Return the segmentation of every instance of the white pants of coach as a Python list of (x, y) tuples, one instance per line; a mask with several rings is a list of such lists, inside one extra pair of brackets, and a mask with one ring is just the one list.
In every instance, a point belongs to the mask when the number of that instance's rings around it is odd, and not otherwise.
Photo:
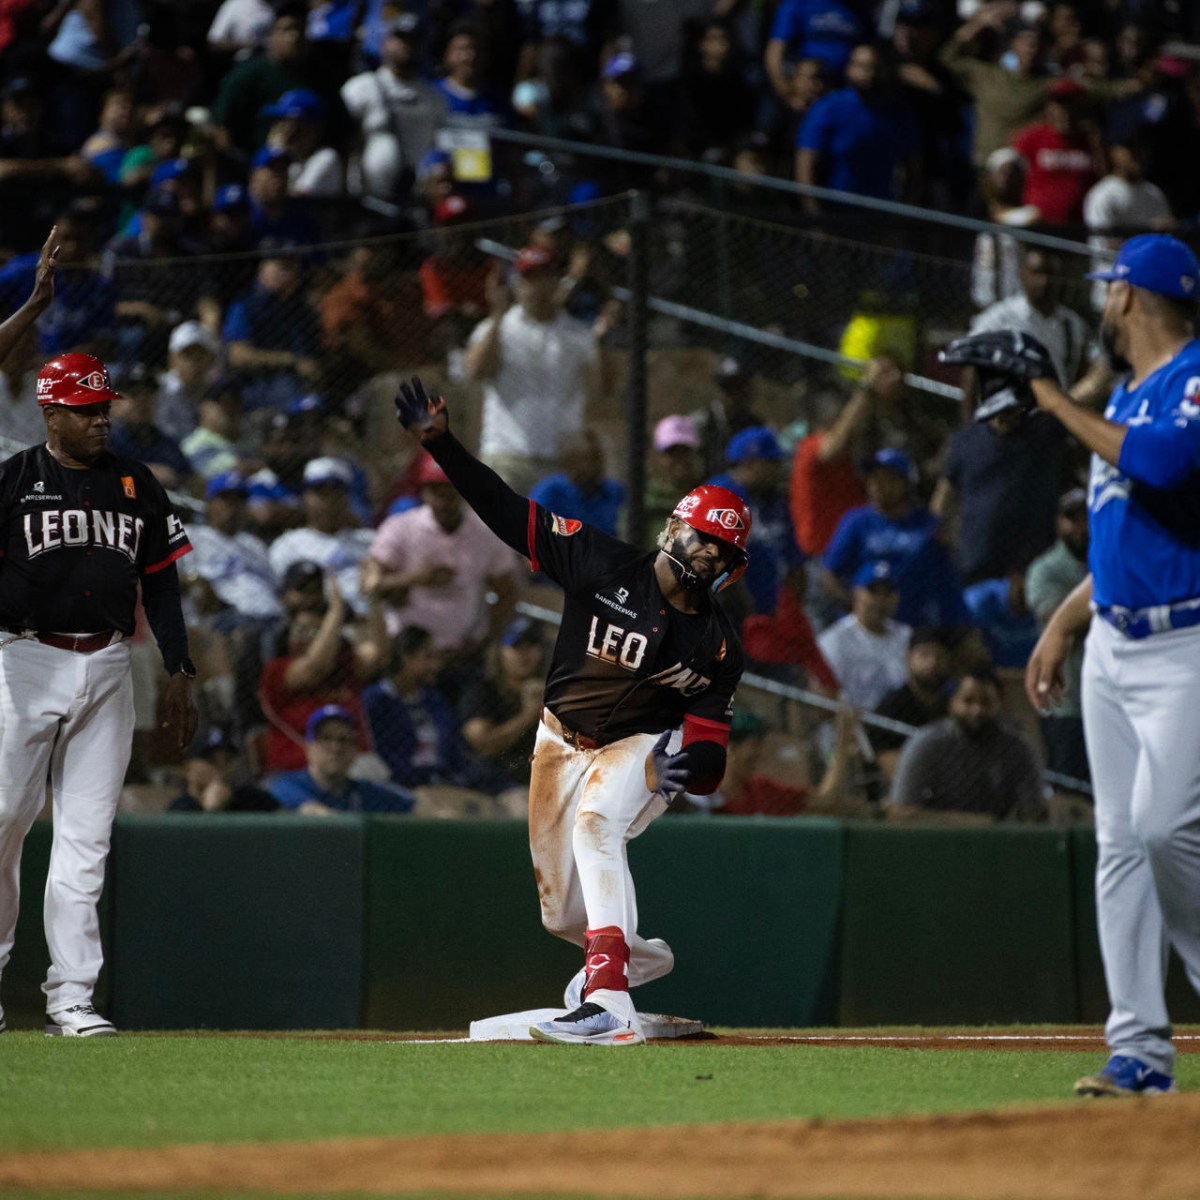
[(1169, 945), (1174, 947), (1184, 963), (1191, 983), (1200, 992), (1200, 626), (1158, 633), (1142, 639), (1128, 639), (1097, 617), (1087, 637), (1082, 683), (1083, 719), (1094, 790), (1099, 857), (1096, 882), (1099, 933), (1111, 1008), (1105, 1035), (1112, 1052), (1135, 1056), (1160, 1071), (1172, 1074), (1174, 1053), (1163, 991)]
[(51, 964), (45, 985), (48, 1013), (90, 1001), (103, 959), (97, 910), (117, 803), (131, 751), (134, 718), (128, 642), (120, 642), (88, 655), (48, 646), (33, 640), (16, 640), (0, 648), (0, 971), (10, 959), (19, 904), (19, 867), (23, 839), (44, 805), (47, 777), (52, 787), (53, 839), (45, 896), (44, 919)]
[[(666, 802), (646, 788), (644, 761), (657, 739), (655, 734), (634, 735), (595, 750), (575, 749), (542, 722), (537, 731), (529, 800), (530, 843), (544, 926), (550, 932), (581, 947), (585, 945), (585, 930), (616, 926), (621, 929), (630, 948), (628, 979), (632, 987), (666, 975), (675, 963), (668, 945), (659, 939), (648, 940), (637, 935), (638, 913), (634, 886), (625, 846), (666, 810)], [(636, 1020), (628, 995), (605, 990), (587, 997), (623, 1018)], [(670, 746), (677, 749), (680, 738), (677, 733)]]

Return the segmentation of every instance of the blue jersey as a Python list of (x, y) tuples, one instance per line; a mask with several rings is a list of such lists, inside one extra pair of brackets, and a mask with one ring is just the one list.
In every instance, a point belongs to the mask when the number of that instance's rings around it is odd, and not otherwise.
[(1090, 525), (1089, 565), (1093, 579), (1093, 601), (1101, 611), (1111, 606), (1140, 609), (1200, 598), (1200, 339), (1190, 341), (1174, 358), (1130, 391), (1123, 380), (1114, 390), (1104, 416), (1128, 427), (1116, 468), (1093, 455), (1088, 494)]

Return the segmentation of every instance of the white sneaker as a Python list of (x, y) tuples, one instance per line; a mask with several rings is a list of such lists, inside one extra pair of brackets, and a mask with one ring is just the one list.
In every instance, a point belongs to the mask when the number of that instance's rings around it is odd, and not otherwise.
[(52, 1014), (48, 1014), (45, 1029), (46, 1036), (93, 1037), (108, 1037), (117, 1036), (118, 1031), (112, 1023), (98, 1013), (90, 1003), (81, 1003)]
[(583, 990), (586, 980), (586, 967), (582, 967), (570, 980), (563, 994), (564, 1008), (570, 1013), (583, 1004)]
[(588, 1002), (562, 1017), (530, 1026), (529, 1033), (534, 1040), (551, 1043), (575, 1045), (584, 1044), (616, 1046), (628, 1046), (644, 1044), (643, 1035), (597, 1004)]

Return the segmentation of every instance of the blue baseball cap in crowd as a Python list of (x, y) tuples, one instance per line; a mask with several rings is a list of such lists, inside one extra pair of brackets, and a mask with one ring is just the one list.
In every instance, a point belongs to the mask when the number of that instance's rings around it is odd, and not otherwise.
[(341, 721), (353, 729), (357, 729), (357, 721), (355, 717), (349, 710), (342, 706), (333, 704), (329, 704), (318, 709), (308, 718), (305, 729), (305, 739), (310, 742), (315, 740), (320, 725), (329, 720), (334, 719)]
[(727, 463), (734, 465), (755, 459), (774, 461), (783, 457), (783, 451), (774, 432), (765, 426), (755, 426), (743, 430), (733, 436), (728, 443), (725, 456)]
[(191, 160), (183, 157), (178, 157), (161, 163), (155, 168), (150, 178), (150, 187), (156, 187), (162, 184), (171, 182), (186, 174), (191, 169)]
[(295, 397), (288, 402), (287, 413), (292, 416), (314, 414), (325, 414), (328, 410), (327, 406), (321, 396), (313, 393)]
[(230, 732), (222, 725), (214, 725), (199, 731), (185, 752), (185, 758), (210, 759), (221, 752), (234, 754), (236, 747)]
[(511, 647), (523, 642), (530, 643), (542, 643), (542, 634), (540, 626), (534, 619), (524, 616), (518, 616), (508, 623), (501, 634), (499, 639), (502, 646)]
[(886, 448), (878, 451), (864, 462), (863, 467), (863, 473), (879, 468), (889, 469), (902, 475), (911, 481), (915, 479), (915, 472), (911, 458), (903, 451), (892, 448)]
[(279, 163), (290, 162), (291, 157), (287, 151), (279, 147), (262, 146), (254, 155), (251, 161), (251, 168), (256, 169), (266, 166), (273, 166)]
[(1147, 234), (1133, 237), (1122, 246), (1115, 263), (1108, 270), (1089, 273), (1085, 278), (1103, 281), (1120, 280), (1134, 286), (1179, 300), (1193, 300), (1200, 296), (1200, 265), (1190, 248), (1177, 238), (1163, 234)]
[(866, 563), (859, 567), (853, 577), (852, 583), (853, 587), (870, 587), (874, 585), (883, 584), (890, 588), (895, 589), (895, 582), (891, 565), (885, 560), (875, 560)]
[(622, 52), (612, 56), (604, 63), (602, 71), (602, 79), (617, 79), (640, 75), (641, 67), (638, 59), (632, 53)]
[(250, 204), (245, 186), (238, 183), (232, 183), (221, 186), (216, 190), (212, 204), (213, 212), (221, 212), (236, 208), (246, 207)]
[(216, 497), (232, 493), (240, 494), (246, 497), (249, 493), (249, 483), (245, 476), (234, 469), (217, 475), (208, 482), (205, 492), (205, 498), (210, 500)]
[(320, 97), (313, 91), (301, 88), (288, 90), (274, 103), (263, 107), (262, 114), (273, 119), (297, 119), (316, 123), (323, 119), (324, 105)]

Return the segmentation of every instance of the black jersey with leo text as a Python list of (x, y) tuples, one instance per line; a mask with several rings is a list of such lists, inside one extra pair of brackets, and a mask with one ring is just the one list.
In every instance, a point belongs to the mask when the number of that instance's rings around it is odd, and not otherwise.
[(566, 602), (546, 681), (545, 704), (565, 725), (586, 735), (611, 738), (675, 728), (689, 715), (725, 725), (731, 718), (734, 693), (744, 667), (741, 646), (732, 622), (719, 604), (706, 596), (701, 611), (691, 614), (675, 609), (663, 596), (654, 569), (656, 554), (620, 541), (591, 526), (555, 514), (529, 500), (530, 511), (527, 553), (532, 564), (564, 588)]
[(732, 622), (716, 600), (704, 595), (700, 612), (688, 615), (665, 600), (654, 573), (655, 554), (627, 544), (577, 520), (561, 517), (515, 492), (448, 433), (427, 447), (457, 489), (493, 532), (565, 590), (562, 621), (551, 658), (545, 693), (545, 706), (564, 724), (578, 733), (610, 741), (636, 733), (656, 733), (679, 727), (687, 716), (727, 726), (731, 717), (734, 693), (743, 669), (742, 649)]
[(42, 444), (20, 452), (0, 465), (0, 628), (15, 631), (82, 633), (118, 630), (127, 636), (134, 632), (137, 591), (141, 577), (159, 572), (192, 549), (188, 535), (160, 483), (143, 463), (107, 453), (88, 469), (63, 467)]

